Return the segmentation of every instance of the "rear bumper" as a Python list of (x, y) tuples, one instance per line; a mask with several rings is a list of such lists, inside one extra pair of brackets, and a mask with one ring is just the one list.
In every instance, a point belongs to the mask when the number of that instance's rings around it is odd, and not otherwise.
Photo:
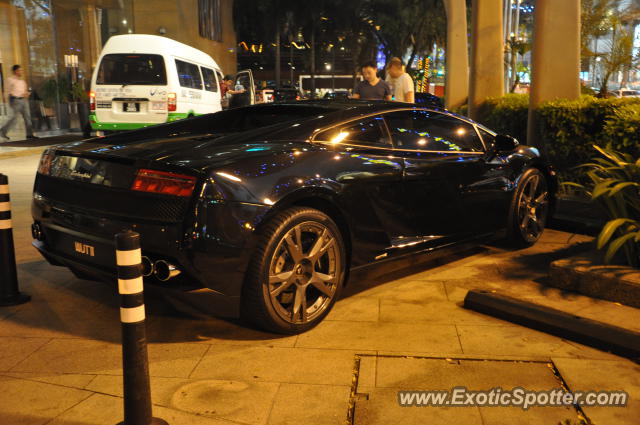
[[(159, 294), (173, 304), (178, 304), (178, 308), (184, 310), (184, 306), (191, 312), (211, 314), (221, 317), (237, 318), (240, 314), (240, 297), (226, 295), (206, 287), (194, 288), (178, 284), (174, 285), (171, 281), (161, 284), (153, 279), (144, 278), (144, 290)], [(61, 254), (51, 252), (42, 241), (33, 241), (33, 245), (48, 262), (53, 265), (66, 267), (73, 271), (77, 276), (91, 278), (102, 281), (113, 286), (115, 291), (117, 286), (117, 278), (114, 271), (94, 265), (90, 265)]]

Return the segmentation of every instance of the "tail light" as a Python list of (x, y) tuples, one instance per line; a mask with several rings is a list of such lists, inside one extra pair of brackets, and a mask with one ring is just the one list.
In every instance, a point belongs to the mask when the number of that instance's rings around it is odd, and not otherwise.
[(96, 95), (94, 91), (90, 91), (89, 93), (90, 109), (91, 111), (95, 111), (96, 109)]
[(146, 192), (171, 195), (183, 197), (190, 197), (195, 187), (196, 177), (167, 172), (145, 169), (139, 169), (131, 188), (132, 190)]
[(170, 92), (172, 93), (168, 93), (167, 98), (167, 109), (170, 113), (177, 110), (177, 98), (176, 93)]
[(56, 152), (52, 149), (46, 149), (43, 153), (40, 160), (37, 172), (43, 175), (49, 175), (51, 170), (51, 166)]

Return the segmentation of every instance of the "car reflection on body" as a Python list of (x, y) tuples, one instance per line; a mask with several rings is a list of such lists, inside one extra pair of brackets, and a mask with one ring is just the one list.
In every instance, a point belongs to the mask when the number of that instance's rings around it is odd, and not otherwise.
[(51, 263), (66, 266), (80, 277), (101, 277), (114, 282), (113, 234), (129, 229), (140, 232), (147, 284), (194, 301), (221, 296), (237, 309), (237, 313), (261, 328), (282, 333), (298, 333), (313, 327), (329, 313), (351, 271), (416, 253), (435, 253), (490, 237), (505, 236), (515, 245), (529, 246), (541, 236), (557, 188), (554, 172), (535, 148), (519, 145), (516, 140), (446, 111), (395, 102), (337, 101), (320, 100), (250, 106), (129, 132), (63, 145), (44, 151), (38, 170), (33, 196), (34, 244)]

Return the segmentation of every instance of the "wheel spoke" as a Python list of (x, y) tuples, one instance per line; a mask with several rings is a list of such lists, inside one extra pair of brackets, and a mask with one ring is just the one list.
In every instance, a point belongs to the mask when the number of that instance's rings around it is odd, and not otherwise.
[(290, 287), (293, 283), (293, 279), (288, 279), (276, 288), (270, 291), (271, 295), (275, 297), (279, 296), (283, 291)]
[(291, 319), (295, 322), (301, 310), (305, 310), (301, 315), (306, 318), (306, 287), (298, 286), (295, 294)]
[(520, 225), (521, 229), (526, 229), (531, 219), (531, 215), (528, 213), (526, 213)]
[[(317, 289), (324, 295), (328, 297), (332, 297), (333, 293), (331, 289), (325, 282), (331, 283), (331, 279), (326, 280), (317, 278), (318, 272), (310, 282), (310, 284), (314, 286)], [(331, 278), (331, 277), (327, 275), (323, 275), (330, 278)]]
[(541, 205), (546, 202), (547, 194), (549, 194), (545, 191), (546, 192), (542, 192), (536, 199), (535, 197), (535, 202), (537, 205)]
[(309, 258), (312, 263), (315, 263), (330, 247), (334, 245), (335, 240), (329, 236), (327, 237), (328, 233), (325, 228), (323, 232), (317, 239), (309, 253)]
[(529, 185), (530, 185), (528, 198), (530, 199), (534, 199), (537, 190), (539, 179), (540, 178), (536, 175), (531, 178)]
[(285, 238), (287, 249), (293, 261), (297, 264), (303, 257), (302, 248), (300, 242), (301, 238), (300, 235), (300, 231), (299, 227), (296, 227), (295, 230), (297, 241), (294, 241), (290, 231)]
[(269, 282), (270, 284), (282, 282), (287, 281), (293, 274), (293, 270), (289, 271), (279, 273), (272, 275), (269, 276)]

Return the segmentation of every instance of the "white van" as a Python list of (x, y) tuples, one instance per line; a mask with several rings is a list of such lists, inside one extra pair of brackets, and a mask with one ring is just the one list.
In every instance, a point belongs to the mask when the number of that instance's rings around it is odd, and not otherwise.
[(91, 80), (90, 105), (90, 121), (92, 129), (100, 132), (107, 131), (132, 130), (160, 123), (168, 122), (221, 110), (220, 83), (222, 79), (222, 71), (213, 58), (207, 54), (194, 48), (165, 37), (139, 34), (113, 36), (106, 42)]

